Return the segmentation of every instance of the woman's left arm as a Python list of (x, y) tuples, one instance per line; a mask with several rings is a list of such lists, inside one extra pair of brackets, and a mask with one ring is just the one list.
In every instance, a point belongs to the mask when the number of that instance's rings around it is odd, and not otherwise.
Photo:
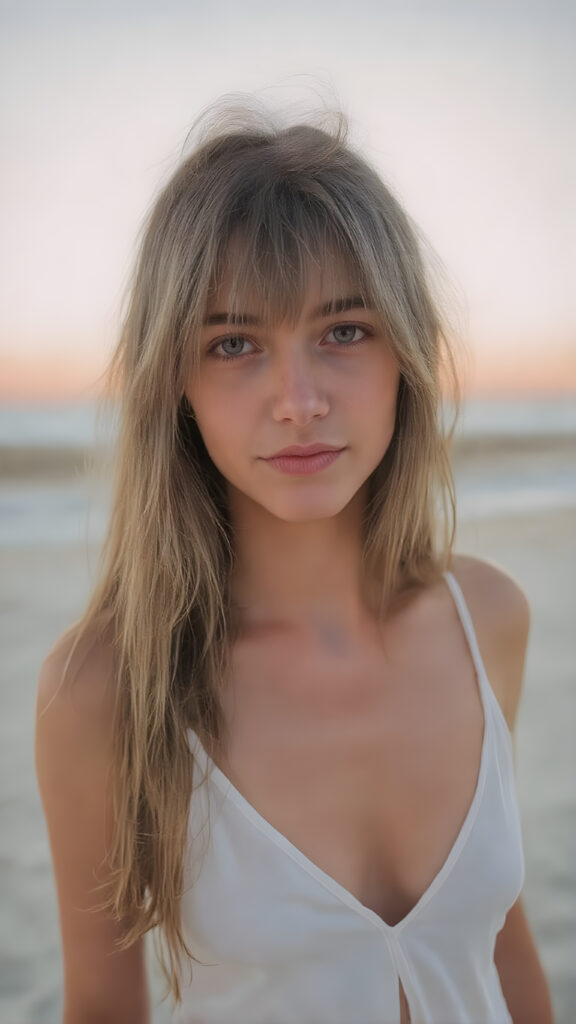
[(495, 962), (500, 978), (503, 993), (514, 1024), (552, 1024), (553, 1018), (549, 987), (540, 962), (538, 953), (527, 920), (520, 897), (509, 911), (504, 925), (497, 938), (495, 953)]
[[(510, 576), (491, 564), (471, 557), (456, 556), (454, 568), (463, 590), (477, 628), (478, 639), (489, 677), (511, 732), (513, 734), (521, 694), (530, 624), (530, 608), (524, 592)], [(496, 941), (495, 960), (504, 996), (514, 1024), (552, 1024), (553, 1018), (549, 988), (526, 917), (520, 896), (509, 911)]]

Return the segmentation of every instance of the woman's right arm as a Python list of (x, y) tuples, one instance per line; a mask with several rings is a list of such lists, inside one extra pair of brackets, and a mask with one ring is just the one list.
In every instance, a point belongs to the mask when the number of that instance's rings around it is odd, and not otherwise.
[(95, 888), (106, 880), (106, 852), (110, 838), (109, 792), (111, 755), (113, 696), (112, 659), (102, 642), (84, 643), (71, 660), (70, 682), (60, 686), (71, 641), (64, 637), (47, 656), (40, 671), (36, 715), (36, 769), (49, 836), (58, 900), (64, 968), (64, 1024), (149, 1024), (150, 1014), (143, 939), (126, 950), (117, 950), (116, 941), (123, 932), (111, 914), (93, 908), (105, 897), (105, 890)]

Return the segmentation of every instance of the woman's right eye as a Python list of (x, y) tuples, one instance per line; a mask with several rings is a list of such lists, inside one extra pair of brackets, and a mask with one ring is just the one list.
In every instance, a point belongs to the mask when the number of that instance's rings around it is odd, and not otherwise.
[[(240, 347), (247, 343), (252, 344), (248, 340), (242, 336), (235, 335), (216, 340), (208, 349), (208, 353), (216, 358), (224, 360), (232, 360), (251, 353), (240, 351)], [(232, 351), (217, 352), (220, 346), (229, 345), (232, 347)]]

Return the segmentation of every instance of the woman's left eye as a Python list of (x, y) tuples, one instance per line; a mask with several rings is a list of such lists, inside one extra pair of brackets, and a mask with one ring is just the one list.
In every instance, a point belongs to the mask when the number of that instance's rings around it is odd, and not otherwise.
[(350, 346), (360, 342), (366, 337), (371, 335), (367, 328), (361, 327), (355, 324), (341, 324), (331, 329), (326, 336), (329, 341), (331, 334), (337, 345), (343, 346)]

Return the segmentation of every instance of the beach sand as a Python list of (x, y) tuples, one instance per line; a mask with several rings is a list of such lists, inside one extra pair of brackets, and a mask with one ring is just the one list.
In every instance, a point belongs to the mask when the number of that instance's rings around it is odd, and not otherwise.
[[(524, 588), (532, 605), (533, 621), (517, 735), (517, 776), (525, 842), (527, 875), (525, 897), (528, 913), (552, 988), (557, 1024), (572, 1024), (576, 1017), (576, 797), (574, 785), (576, 770), (574, 667), (576, 663), (576, 533), (574, 512), (558, 510), (488, 517), (460, 525), (456, 550), (489, 558), (510, 572)], [(0, 585), (2, 669), (0, 679), (0, 885), (2, 913), (0, 917), (0, 1021), (4, 1024), (56, 1024), (60, 1019), (61, 964), (57, 911), (47, 839), (33, 767), (33, 725), (36, 681), (41, 660), (60, 632), (78, 615), (94, 577), (97, 551), (80, 546), (0, 549)], [(154, 1021), (161, 1024), (169, 1018), (166, 1003), (155, 1011)], [(154, 999), (160, 991), (158, 973), (151, 969)]]

